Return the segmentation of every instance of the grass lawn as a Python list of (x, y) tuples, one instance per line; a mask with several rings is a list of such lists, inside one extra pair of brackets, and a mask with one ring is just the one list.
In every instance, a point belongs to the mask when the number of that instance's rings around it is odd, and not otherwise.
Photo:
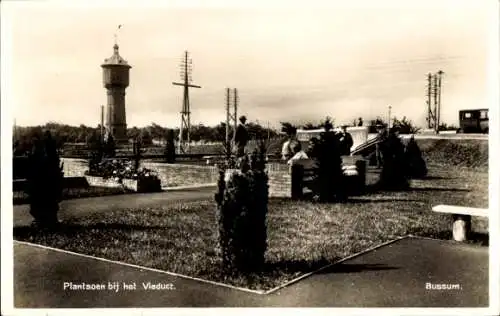
[[(212, 200), (162, 205), (147, 209), (111, 209), (107, 212), (81, 217), (68, 222), (57, 232), (38, 232), (29, 227), (14, 227), (14, 239), (31, 242), (119, 261), (155, 268), (254, 289), (266, 290), (327, 264), (397, 237), (409, 234), (446, 239), (450, 239), (451, 217), (431, 212), (431, 206), (438, 204), (451, 204), (478, 207), (488, 207), (488, 173), (456, 168), (437, 169), (430, 166), (430, 179), (413, 181), (411, 190), (404, 192), (381, 192), (352, 198), (349, 202), (342, 204), (315, 204), (308, 202), (295, 202), (283, 199), (270, 199), (268, 219), (268, 250), (266, 254), (267, 266), (263, 273), (249, 277), (225, 275), (218, 257), (206, 254), (214, 248), (216, 223), (215, 214), (215, 204)], [(473, 228), (478, 227), (484, 231), (486, 223), (473, 222)], [(484, 242), (483, 238), (475, 242)]]

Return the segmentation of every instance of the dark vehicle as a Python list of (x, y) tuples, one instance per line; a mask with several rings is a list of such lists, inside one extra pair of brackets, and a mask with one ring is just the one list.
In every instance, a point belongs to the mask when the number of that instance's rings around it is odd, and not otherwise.
[(488, 109), (476, 109), (474, 110), (463, 110), (459, 111), (459, 122), (460, 126), (459, 133), (489, 133), (489, 126)]

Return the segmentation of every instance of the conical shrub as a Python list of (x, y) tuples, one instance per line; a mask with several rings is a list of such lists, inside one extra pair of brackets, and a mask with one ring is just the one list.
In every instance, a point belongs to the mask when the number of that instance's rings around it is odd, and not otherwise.
[(229, 270), (246, 273), (259, 271), (264, 263), (264, 255), (267, 248), (267, 234), (266, 219), (268, 208), (268, 179), (265, 169), (265, 154), (262, 147), (251, 155), (242, 157), (238, 162), (238, 169), (226, 169), (222, 167), (219, 174), (218, 189), (215, 198), (217, 205), (217, 213), (219, 230), (218, 241), (224, 267)]
[(377, 184), (378, 188), (385, 190), (406, 190), (409, 186), (409, 174), (407, 161), (405, 155), (404, 145), (395, 133), (391, 133), (388, 137), (381, 145), (383, 160), (382, 170)]
[(408, 143), (405, 147), (405, 154), (406, 164), (407, 170), (409, 177), (417, 179), (425, 177), (427, 175), (428, 171), (426, 164), (421, 151), (417, 143), (412, 136)]
[(29, 156), (28, 187), (28, 192), (30, 207), (30, 213), (34, 219), (34, 223), (43, 227), (52, 227), (58, 223), (58, 219), (59, 203), (62, 198), (63, 180), (64, 174), (55, 142), (52, 138), (50, 132), (46, 132), (43, 139), (38, 136), (36, 136), (31, 154)]

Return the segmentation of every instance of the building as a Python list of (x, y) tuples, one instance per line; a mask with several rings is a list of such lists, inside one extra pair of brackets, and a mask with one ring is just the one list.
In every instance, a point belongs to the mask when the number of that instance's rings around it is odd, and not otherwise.
[(107, 100), (105, 120), (106, 134), (107, 136), (112, 135), (116, 143), (121, 143), (128, 142), (127, 133), (125, 97), (125, 90), (129, 84), (129, 71), (131, 67), (126, 60), (121, 57), (119, 53), (119, 47), (116, 43), (113, 48), (114, 52), (110, 58), (107, 58), (101, 66), (103, 69), (103, 82), (104, 86), (107, 90)]

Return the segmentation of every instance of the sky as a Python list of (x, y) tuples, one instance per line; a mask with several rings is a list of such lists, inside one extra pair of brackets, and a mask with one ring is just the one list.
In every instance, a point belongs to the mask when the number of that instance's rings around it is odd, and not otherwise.
[(154, 123), (167, 127), (179, 127), (182, 102), (182, 88), (171, 83), (180, 79), (179, 65), (185, 50), (189, 51), (193, 64), (193, 83), (203, 87), (190, 90), (192, 124), (214, 125), (225, 120), (225, 88), (237, 88), (240, 100), (238, 114), (245, 114), (251, 121), (278, 127), (280, 121), (303, 122), (316, 122), (329, 115), (339, 124), (352, 122), (354, 118), (361, 117), (366, 121), (378, 116), (387, 117), (390, 105), (392, 117), (407, 117), (420, 126), (425, 126), (426, 108), (426, 77), (429, 72), (444, 71), (442, 87), (442, 122), (458, 125), (458, 109), (488, 108), (488, 74), (495, 69), (489, 67), (491, 48), (492, 20), (492, 1), (378, 1), (322, 2), (310, 0), (287, 6), (280, 2), (245, 6), (228, 3), (213, 5), (208, 1), (186, 5), (151, 2), (130, 2), (126, 5), (109, 2), (100, 6), (76, 2), (26, 1), (9, 1), (2, 3), (2, 27), (4, 52), (9, 56), (6, 93), (13, 119), (21, 126), (41, 124), (51, 121), (74, 125), (84, 124), (96, 127), (100, 120), (100, 106), (106, 104), (106, 92), (103, 86), (101, 63), (113, 53), (114, 35), (119, 24), (123, 25), (117, 34), (120, 53), (130, 64), (130, 85), (126, 91), (127, 126), (144, 126)]

